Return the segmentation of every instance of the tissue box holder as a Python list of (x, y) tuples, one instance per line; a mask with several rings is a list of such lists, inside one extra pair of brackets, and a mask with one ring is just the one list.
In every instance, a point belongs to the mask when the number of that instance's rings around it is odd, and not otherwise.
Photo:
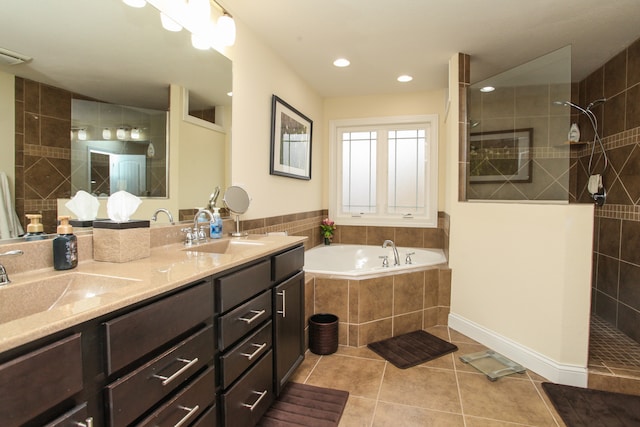
[(110, 220), (97, 220), (93, 222), (93, 250), (95, 261), (116, 262), (121, 263), (135, 260), (145, 258), (150, 256), (150, 221), (146, 220), (131, 220), (127, 222), (118, 223)]

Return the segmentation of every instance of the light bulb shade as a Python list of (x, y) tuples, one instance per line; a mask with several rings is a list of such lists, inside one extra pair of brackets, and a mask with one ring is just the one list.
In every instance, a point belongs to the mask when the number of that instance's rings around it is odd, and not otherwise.
[(102, 132), (102, 138), (105, 140), (110, 140), (111, 138), (111, 130), (108, 128), (104, 128)]
[(208, 39), (207, 37), (202, 35), (203, 34), (192, 33), (191, 38), (192, 46), (197, 49), (204, 50), (206, 50), (210, 48), (210, 44)]
[(161, 21), (163, 28), (169, 31), (176, 32), (178, 32), (182, 30), (182, 26), (179, 24), (173, 19), (164, 13), (161, 12), (160, 15)]
[(140, 137), (140, 130), (137, 128), (132, 128), (131, 131), (131, 138), (134, 139), (139, 139)]
[(124, 128), (118, 128), (116, 132), (116, 137), (121, 140), (125, 139), (126, 133)]
[(78, 139), (83, 141), (87, 139), (87, 133), (86, 129), (79, 129), (78, 132)]
[(140, 8), (144, 7), (146, 4), (146, 0), (123, 0), (123, 2), (129, 6), (133, 7)]
[(190, 10), (189, 13), (193, 19), (209, 19), (211, 12), (210, 0), (188, 0), (188, 6)]
[(217, 21), (217, 30), (219, 41), (223, 46), (231, 46), (235, 43), (236, 33), (236, 29), (235, 22), (232, 17), (225, 13)]

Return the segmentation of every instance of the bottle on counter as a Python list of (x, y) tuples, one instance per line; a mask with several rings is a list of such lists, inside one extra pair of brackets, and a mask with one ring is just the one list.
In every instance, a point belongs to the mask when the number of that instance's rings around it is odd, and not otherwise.
[(24, 236), (25, 240), (29, 241), (38, 240), (42, 240), (46, 238), (43, 228), (43, 224), (41, 223), (42, 215), (40, 214), (27, 214), (26, 217), (31, 221), (27, 226), (27, 232)]
[(213, 218), (210, 225), (210, 234), (211, 238), (217, 239), (222, 238), (223, 231), (223, 223), (219, 212), (219, 208), (215, 207), (214, 209)]
[(59, 216), (58, 218), (60, 223), (57, 228), (58, 236), (53, 239), (53, 250), (54, 270), (68, 270), (76, 267), (78, 262), (77, 245), (77, 238), (73, 233), (73, 228), (69, 223), (69, 216)]

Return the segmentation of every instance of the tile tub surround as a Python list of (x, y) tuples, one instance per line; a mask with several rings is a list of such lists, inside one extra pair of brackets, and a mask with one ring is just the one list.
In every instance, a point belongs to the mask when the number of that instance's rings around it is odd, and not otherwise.
[(306, 317), (319, 313), (332, 313), (339, 317), (339, 344), (354, 347), (362, 347), (369, 343), (416, 330), (438, 325), (446, 325), (450, 307), (451, 285), (451, 270), (446, 268), (432, 268), (422, 271), (361, 280), (334, 279), (319, 277), (309, 274), (305, 284), (305, 299)]

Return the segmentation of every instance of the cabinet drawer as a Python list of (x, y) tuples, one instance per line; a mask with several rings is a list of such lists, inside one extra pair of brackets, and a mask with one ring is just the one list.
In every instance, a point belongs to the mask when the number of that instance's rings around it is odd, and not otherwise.
[(220, 359), (220, 365), (222, 380), (222, 387), (227, 388), (247, 369), (254, 363), (264, 354), (271, 349), (272, 343), (272, 322), (269, 321), (257, 331), (231, 349), (224, 355)]
[(159, 427), (172, 426), (187, 426), (191, 424), (215, 402), (215, 377), (213, 368), (210, 368), (193, 381), (191, 384), (159, 408), (152, 414), (140, 423), (139, 426), (155, 426)]
[(203, 283), (105, 323), (107, 373), (111, 374), (191, 329), (213, 316), (213, 288), (208, 280)]
[(0, 365), (0, 423), (4, 426), (15, 426), (20, 425), (82, 390), (83, 384), (81, 334), (75, 334), (69, 337)]
[(199, 419), (196, 422), (192, 427), (217, 427), (217, 407), (214, 405)]
[(255, 425), (274, 401), (272, 378), (272, 364), (273, 360), (271, 351), (270, 351), (258, 362), (233, 386), (222, 396), (223, 418), (223, 425), (228, 426), (237, 426), (250, 427)]
[(300, 246), (277, 255), (273, 256), (273, 266), (272, 279), (275, 281), (279, 281), (290, 276), (304, 267), (304, 247)]
[(179, 386), (191, 376), (207, 364), (213, 358), (214, 340), (213, 326), (210, 326), (185, 340), (151, 361), (107, 387), (106, 391), (110, 426), (117, 426), (127, 425), (137, 418)]
[(271, 304), (271, 291), (265, 292), (219, 318), (219, 322), (220, 332), (219, 330), (220, 348), (221, 351), (231, 345), (237, 340), (248, 333), (257, 326), (266, 320), (271, 318), (272, 309)]
[(89, 419), (87, 407), (86, 403), (77, 406), (63, 415), (57, 419), (45, 425), (45, 427), (78, 427), (83, 425), (87, 426), (89, 423)]
[(218, 299), (217, 312), (222, 313), (236, 306), (264, 290), (268, 289), (271, 285), (270, 276), (270, 261), (264, 261), (260, 263), (220, 278), (216, 279), (216, 288)]

